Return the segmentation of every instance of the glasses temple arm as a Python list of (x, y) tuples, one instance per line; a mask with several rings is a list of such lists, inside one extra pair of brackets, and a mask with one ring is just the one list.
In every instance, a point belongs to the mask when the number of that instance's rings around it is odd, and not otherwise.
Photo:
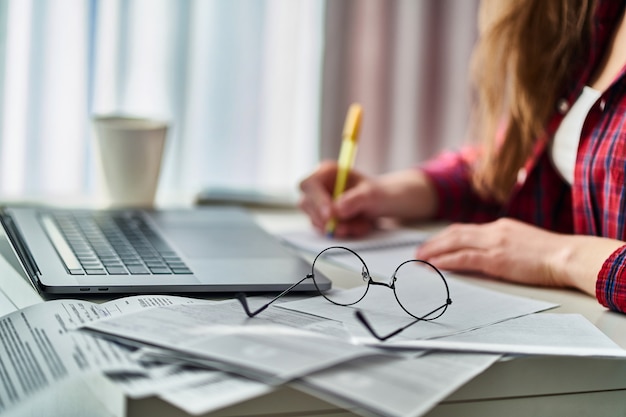
[(409, 323), (390, 333), (384, 336), (380, 336), (374, 329), (365, 316), (360, 310), (356, 310), (355, 314), (357, 318), (367, 329), (374, 337), (381, 341), (384, 341), (400, 333), (409, 327), (417, 323), (418, 322), (426, 320), (426, 316), (427, 317), (442, 309), (446, 309), (452, 302), (452, 301), (449, 297), (446, 301), (446, 303), (420, 318), (416, 318), (413, 322)]
[(308, 274), (299, 281), (293, 284), (289, 287), (277, 295), (264, 305), (253, 311), (250, 310), (245, 293), (236, 293), (235, 298), (239, 301), (247, 315), (251, 318), (257, 315), (266, 309), (278, 299), (291, 291), (295, 287), (300, 284), (305, 280), (314, 277), (310, 274)]
[(236, 293), (235, 298), (239, 301), (248, 317), (252, 318), (267, 308), (271, 303), (271, 302), (262, 306), (258, 309), (253, 312), (251, 311), (247, 302), (246, 294), (242, 293)]
[(372, 335), (380, 341), (384, 341), (398, 334), (405, 329), (421, 320), (417, 320), (411, 323), (384, 336), (379, 335), (374, 329), (365, 316), (360, 310), (356, 310), (355, 314), (357, 318)]

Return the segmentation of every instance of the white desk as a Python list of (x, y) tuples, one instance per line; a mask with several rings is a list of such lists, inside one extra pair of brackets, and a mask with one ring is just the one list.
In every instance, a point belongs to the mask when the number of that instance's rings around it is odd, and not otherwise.
[[(585, 358), (527, 357), (499, 362), (450, 396), (428, 414), (429, 417), (450, 416), (569, 416), (626, 416), (626, 361)], [(156, 398), (127, 401), (118, 389), (103, 378), (96, 375), (86, 381), (70, 381), (43, 395), (12, 413), (21, 416), (59, 415), (122, 416), (186, 416), (183, 412)], [(599, 305), (593, 298), (574, 291), (528, 287), (478, 278), (464, 277), (469, 282), (496, 290), (558, 303), (560, 307), (550, 312), (582, 314), (622, 347), (626, 349), (626, 316), (608, 311)], [(270, 394), (211, 414), (216, 417), (257, 416), (320, 416), (329, 417), (350, 416), (354, 414), (285, 386)], [(298, 212), (284, 210), (255, 210), (256, 219), (270, 231), (292, 230), (308, 223)], [(0, 275), (0, 287), (11, 301), (19, 308), (41, 301), (39, 295), (24, 281)], [(346, 287), (339, 277), (333, 277), (335, 286)], [(0, 242), (0, 252), (6, 253), (6, 248), (6, 242)]]

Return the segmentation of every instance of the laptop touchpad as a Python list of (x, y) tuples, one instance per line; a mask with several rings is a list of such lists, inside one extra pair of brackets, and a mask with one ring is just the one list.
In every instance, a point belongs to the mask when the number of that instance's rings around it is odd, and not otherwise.
[(186, 225), (175, 226), (171, 224), (165, 229), (165, 234), (172, 245), (180, 251), (186, 258), (217, 258), (268, 257), (285, 256), (284, 250), (276, 239), (254, 226), (246, 225), (226, 225), (222, 227), (214, 225), (198, 225), (194, 226)]

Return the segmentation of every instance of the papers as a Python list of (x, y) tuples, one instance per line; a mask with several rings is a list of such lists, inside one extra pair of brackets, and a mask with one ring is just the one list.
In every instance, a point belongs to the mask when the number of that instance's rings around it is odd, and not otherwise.
[[(452, 302), (443, 316), (434, 321), (417, 323), (400, 333), (396, 338), (405, 339), (422, 339), (445, 336), (485, 326), (505, 320), (553, 308), (555, 304), (515, 296), (484, 289), (448, 277), (448, 280)], [(363, 311), (378, 333), (385, 334), (415, 320), (399, 307), (391, 289), (372, 285), (364, 299), (353, 306), (347, 307), (334, 305), (321, 296), (294, 302), (281, 304), (281, 308), (303, 312), (322, 317), (333, 318), (342, 322), (354, 336), (365, 336), (370, 335), (357, 320), (354, 314), (357, 309)], [(426, 289), (415, 288), (415, 294), (410, 295), (418, 305), (422, 297), (428, 297), (430, 292)], [(363, 292), (360, 288), (343, 291), (354, 292)]]
[(43, 390), (33, 393), (26, 400), (0, 414), (4, 417), (95, 417), (121, 417), (126, 415), (126, 402), (114, 385), (110, 383), (97, 372), (78, 375), (54, 382), (53, 389)]
[(15, 311), (17, 310), (17, 308), (1, 289), (0, 290), (0, 317)]
[[(381, 358), (369, 359), (362, 359), (308, 376), (303, 381), (302, 390), (312, 393), (340, 406), (350, 405), (352, 410), (366, 416), (407, 417), (423, 415), (440, 401), (477, 375), (481, 373), (499, 359), (501, 355), (469, 354), (457, 354), (434, 353), (412, 359)], [(354, 405), (361, 409), (354, 410)]]
[[(416, 323), (396, 337), (403, 339), (423, 339), (446, 336), (496, 323), (513, 318), (554, 308), (555, 304), (502, 293), (465, 283), (443, 272), (449, 287), (452, 303), (443, 316), (435, 321)], [(380, 334), (386, 334), (414, 320), (399, 307), (391, 289), (372, 285), (364, 299), (352, 307), (334, 306), (322, 297), (319, 297), (281, 305), (286, 308), (319, 316), (340, 320), (356, 337), (369, 335), (353, 315), (357, 308), (364, 313)], [(355, 242), (353, 246), (362, 257), (371, 275), (378, 281), (389, 282), (394, 271), (402, 262), (414, 258), (415, 243), (426, 236), (422, 231), (400, 230), (382, 231), (363, 242)], [(403, 291), (411, 291), (410, 295), (402, 294), (403, 299), (414, 300), (416, 305), (426, 304), (429, 298), (440, 293), (438, 281), (424, 280), (414, 285), (401, 287)], [(281, 235), (293, 244), (316, 250), (327, 245), (330, 239), (316, 235), (312, 236), (313, 232), (307, 231), (287, 233)], [(354, 264), (347, 262), (341, 257), (335, 257), (334, 262), (347, 268), (354, 268)], [(356, 288), (347, 291), (362, 292), (362, 289)], [(402, 242), (414, 242), (407, 245)], [(429, 285), (437, 285), (431, 289)]]
[(420, 231), (407, 229), (386, 229), (378, 230), (363, 238), (357, 239), (344, 239), (330, 238), (309, 229), (301, 231), (294, 231), (282, 233), (279, 237), (288, 244), (300, 249), (313, 253), (317, 253), (330, 246), (344, 246), (356, 251), (365, 251), (401, 247), (415, 247), (426, 239), (428, 234)]
[[(0, 227), (0, 287), (10, 299), (10, 303), (18, 308), (24, 308), (28, 306), (40, 303), (41, 299), (28, 279), (21, 273), (16, 272), (20, 269), (19, 264), (13, 266), (4, 256), (14, 256), (7, 242), (3, 242), (2, 231)], [(3, 309), (4, 314), (11, 312)], [(16, 258), (12, 264), (17, 264)], [(7, 244), (7, 247), (2, 246)]]
[(3, 384), (0, 384), (0, 398), (7, 399), (0, 404), (0, 411), (17, 404), (32, 395), (72, 375), (96, 369), (101, 370), (120, 370), (137, 369), (132, 362), (128, 361), (126, 355), (117, 345), (86, 335), (69, 331), (65, 324), (68, 318), (62, 302), (50, 302), (32, 306), (28, 308), (5, 316), (0, 319), (0, 341), (3, 347), (0, 351)]
[[(175, 363), (185, 361), (213, 369), (188, 371), (180, 367), (172, 369), (172, 375), (182, 383), (157, 382), (151, 392), (191, 413), (209, 412), (225, 405), (272, 391), (274, 385), (290, 381), (299, 389), (365, 416), (418, 416), (428, 411), (449, 394), (484, 370), (506, 353), (593, 356), (624, 358), (626, 354), (584, 318), (578, 315), (532, 314), (442, 338), (426, 340), (394, 340), (374, 344), (380, 349), (364, 351), (342, 339), (325, 338), (314, 332), (324, 332), (325, 326), (340, 335), (337, 321), (295, 312), (278, 307), (268, 309), (266, 318), (246, 319), (236, 301), (227, 301), (203, 305), (178, 305), (156, 308), (89, 324), (89, 328), (138, 341), (147, 340), (164, 348), (155, 350), (147, 356)], [(219, 369), (235, 372), (255, 380), (234, 376)], [(280, 304), (286, 306), (307, 301), (299, 300)], [(462, 353), (435, 353), (436, 350), (450, 350)], [(371, 338), (358, 341), (371, 343)], [(394, 356), (385, 353), (403, 353)], [(407, 351), (419, 353), (406, 355)]]
[[(191, 414), (203, 414), (271, 392), (273, 388), (269, 385), (217, 371), (196, 367), (178, 364), (157, 364), (150, 366), (145, 374), (117, 374), (109, 375), (109, 379), (120, 387), (129, 398), (136, 399), (152, 396), (157, 396)], [(153, 357), (166, 357), (168, 352), (158, 352), (153, 349), (147, 349), (146, 358)]]
[(159, 394), (161, 398), (191, 414), (202, 414), (244, 401), (271, 392), (273, 388), (262, 383), (230, 375), (222, 374), (213, 379), (182, 387)]
[(438, 339), (428, 340), (395, 341), (391, 340), (383, 344), (376, 342), (372, 344), (389, 348), (396, 348), (453, 351), (466, 352), (483, 352), (524, 355), (550, 355), (618, 358), (626, 358), (626, 351), (615, 343), (580, 314), (533, 314), (464, 333)]
[(212, 366), (217, 368), (274, 384), (282, 382), (359, 357), (380, 354), (376, 349), (349, 343), (340, 339), (323, 335), (325, 327), (332, 334), (342, 327), (337, 321), (271, 307), (255, 318), (249, 319), (237, 301), (226, 301), (209, 305), (177, 305), (148, 310), (87, 325), (87, 328), (112, 336), (146, 343), (212, 361)]
[(77, 324), (93, 322), (102, 318), (121, 314), (125, 308), (134, 310), (158, 304), (181, 302), (195, 302), (190, 299), (146, 296), (99, 305), (82, 301), (70, 300), (56, 300), (33, 305), (0, 318), (0, 374), (3, 382), (0, 387), (0, 412), (20, 403), (32, 395), (72, 376), (95, 371), (104, 372), (141, 372), (142, 367), (129, 357), (129, 352), (126, 348), (82, 332), (73, 331)]
[[(437, 339), (421, 340), (391, 340), (372, 347), (348, 343), (345, 330), (353, 330), (341, 322), (273, 306), (254, 319), (247, 318), (236, 301), (207, 302), (179, 297), (130, 297), (100, 305), (73, 300), (44, 303), (3, 318), (26, 314), (32, 327), (36, 317), (45, 315), (51, 322), (63, 323), (58, 327), (68, 334), (101, 344), (96, 350), (119, 349), (115, 355), (109, 355), (112, 362), (90, 366), (90, 370), (102, 370), (132, 398), (155, 395), (192, 414), (205, 413), (270, 392), (279, 384), (289, 381), (299, 389), (365, 416), (421, 416), (462, 385), (483, 371), (505, 353), (581, 355), (625, 358), (624, 352), (581, 316), (548, 314), (529, 315)], [(76, 326), (97, 330), (142, 348), (134, 351), (71, 329)], [(58, 348), (59, 356), (70, 362), (72, 354)], [(97, 363), (100, 359), (96, 352), (90, 352), (90, 363)], [(432, 352), (431, 349), (459, 351), (456, 353)], [(280, 304), (284, 305), (307, 302), (303, 299)], [(261, 303), (264, 299), (251, 299), (251, 303)]]

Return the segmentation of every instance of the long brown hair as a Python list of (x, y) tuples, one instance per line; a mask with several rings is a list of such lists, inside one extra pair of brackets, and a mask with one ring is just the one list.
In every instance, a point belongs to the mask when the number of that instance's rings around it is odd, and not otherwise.
[(484, 144), (474, 169), (473, 184), (481, 194), (503, 202), (508, 198), (517, 178), (517, 174), (529, 156), (536, 140), (543, 134), (547, 120), (555, 107), (557, 96), (571, 72), (573, 62), (582, 53), (589, 36), (595, 0), (483, 0), (479, 12), (479, 40), (472, 59), (472, 81), (477, 95), (472, 121), (472, 136)]

